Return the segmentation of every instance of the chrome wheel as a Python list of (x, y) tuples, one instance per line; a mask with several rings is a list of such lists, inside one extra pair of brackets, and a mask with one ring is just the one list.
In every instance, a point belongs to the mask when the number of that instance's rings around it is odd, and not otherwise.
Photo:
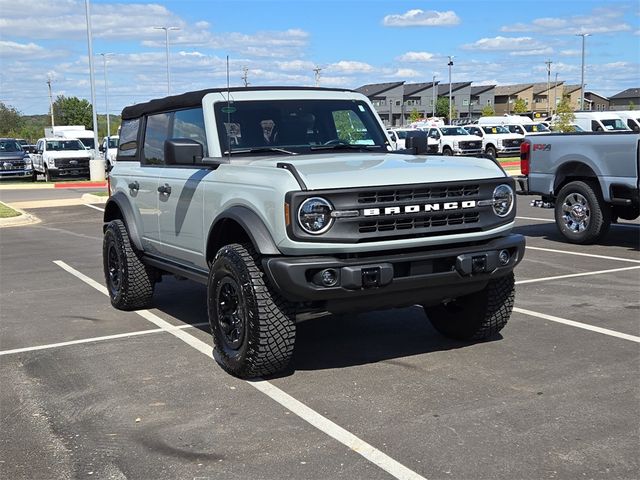
[(573, 192), (565, 197), (562, 207), (564, 225), (571, 231), (577, 233), (585, 231), (589, 225), (591, 214), (590, 206), (586, 198), (579, 193)]

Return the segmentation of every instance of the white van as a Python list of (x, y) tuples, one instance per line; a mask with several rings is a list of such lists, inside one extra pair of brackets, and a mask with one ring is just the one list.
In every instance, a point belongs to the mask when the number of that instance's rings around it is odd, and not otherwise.
[(636, 132), (640, 132), (640, 111), (636, 110), (624, 110), (622, 111), (614, 111), (608, 112), (619, 116), (625, 121), (628, 127), (632, 130)]
[(526, 116), (514, 115), (510, 115), (506, 114), (501, 116), (485, 116), (478, 119), (476, 123), (479, 125), (506, 125), (513, 124), (517, 125), (532, 124), (534, 123), (532, 119)]
[(605, 112), (574, 112), (574, 123), (581, 127), (584, 130), (588, 132), (596, 132), (600, 131), (604, 132), (625, 131), (631, 130), (626, 123), (617, 113)]

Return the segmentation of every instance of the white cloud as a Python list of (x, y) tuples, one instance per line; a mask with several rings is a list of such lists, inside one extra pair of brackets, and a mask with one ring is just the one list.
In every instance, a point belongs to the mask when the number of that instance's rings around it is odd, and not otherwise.
[(425, 52), (415, 52), (411, 51), (403, 54), (395, 59), (402, 62), (427, 62), (433, 60), (435, 56), (433, 53)]
[(6, 60), (14, 57), (18, 59), (28, 57), (29, 60), (46, 59), (65, 56), (68, 52), (50, 50), (32, 42), (26, 44), (10, 41), (6, 41), (0, 40), (0, 57)]
[(541, 42), (530, 37), (506, 37), (498, 36), (491, 38), (483, 38), (471, 44), (466, 44), (462, 46), (463, 49), (468, 50), (491, 51), (510, 51), (515, 52), (519, 51), (538, 50), (548, 48), (546, 45)]
[(514, 51), (510, 52), (509, 55), (514, 56), (526, 56), (549, 55), (555, 52), (553, 48), (549, 47), (544, 48), (532, 49)]
[(413, 69), (404, 68), (400, 68), (391, 73), (385, 76), (392, 78), (404, 79), (420, 77), (424, 76), (423, 74)]
[(430, 10), (431, 11), (424, 11), (420, 9), (412, 9), (403, 14), (394, 14), (385, 16), (383, 20), (383, 25), (393, 27), (430, 26), (454, 26), (460, 24), (460, 18), (452, 11), (446, 11), (442, 12)]
[(370, 65), (364, 62), (352, 61), (339, 61), (339, 62), (331, 64), (327, 66), (326, 70), (332, 72), (337, 72), (349, 74), (354, 73), (368, 73), (373, 71), (375, 69)]
[(301, 60), (294, 60), (292, 61), (279, 61), (275, 62), (276, 66), (281, 70), (288, 71), (307, 71), (311, 72), (316, 65), (313, 62)]
[(574, 15), (568, 18), (544, 17), (535, 19), (530, 23), (517, 23), (500, 27), (502, 32), (525, 32), (548, 33), (566, 35), (571, 35), (583, 33), (604, 34), (629, 31), (632, 27), (623, 21), (624, 9), (613, 6), (610, 7), (602, 7), (593, 9), (590, 14), (584, 15)]
[(561, 56), (577, 56), (581, 55), (581, 50), (571, 49), (564, 49), (566, 50), (562, 50), (559, 52)]

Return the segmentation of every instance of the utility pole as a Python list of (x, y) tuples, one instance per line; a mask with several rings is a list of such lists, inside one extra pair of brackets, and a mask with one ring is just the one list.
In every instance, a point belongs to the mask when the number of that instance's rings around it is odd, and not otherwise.
[(435, 118), (436, 110), (436, 92), (435, 88), (436, 84), (436, 80), (435, 82), (436, 77), (437, 76), (433, 75), (432, 82), (432, 118)]
[(244, 86), (244, 87), (248, 87), (249, 86), (248, 77), (248, 67), (244, 66), (243, 69), (243, 74), (241, 78), (243, 80)]
[(453, 65), (453, 56), (448, 56), (449, 62), (448, 61), (449, 83), (449, 114), (448, 121), (450, 125), (452, 118), (452, 89), (451, 72), (451, 68)]
[[(549, 58), (545, 63), (547, 67), (547, 115), (551, 115), (550, 102), (550, 84), (551, 64), (553, 63)], [(554, 87), (554, 92), (557, 87), (557, 83)]]
[(51, 125), (52, 129), (55, 126), (54, 121), (53, 98), (52, 100), (51, 78), (50, 75), (47, 80), (49, 94), (50, 104)]
[(320, 82), (320, 79), (322, 68), (318, 66), (317, 66), (312, 70), (314, 71), (315, 81), (315, 86), (318, 87)]
[(170, 83), (170, 77), (169, 54), (169, 37), (168, 32), (171, 30), (180, 30), (180, 27), (170, 26), (155, 26), (152, 28), (165, 31), (165, 38), (166, 60), (166, 64), (167, 86), (167, 95), (170, 95), (171, 88)]
[(585, 82), (584, 84), (585, 62), (585, 38), (591, 35), (588, 33), (583, 33), (579, 34), (575, 34), (582, 37), (582, 55), (581, 78), (581, 88), (580, 109), (581, 111), (584, 110), (584, 90)]
[(100, 53), (99, 55), (103, 56), (104, 76), (105, 100), (106, 115), (107, 127), (107, 138), (110, 139), (110, 122), (109, 109), (108, 96), (107, 63), (107, 57), (114, 54), (110, 53)]

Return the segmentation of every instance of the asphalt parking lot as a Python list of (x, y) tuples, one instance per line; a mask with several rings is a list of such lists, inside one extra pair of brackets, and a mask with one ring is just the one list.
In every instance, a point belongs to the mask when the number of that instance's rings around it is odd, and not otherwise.
[(155, 309), (125, 313), (112, 308), (104, 292), (101, 259), (101, 211), (85, 205), (33, 209), (41, 224), (0, 229), (0, 358), (1, 478), (196, 479), (444, 479), (639, 478), (640, 438), (640, 224), (614, 225), (602, 244), (583, 247), (563, 243), (552, 222), (553, 211), (528, 207), (528, 197), (520, 197), (516, 231), (527, 236), (527, 255), (516, 271), (518, 286), (515, 312), (497, 340), (469, 345), (439, 337), (418, 307), (350, 316), (328, 317), (299, 324), (293, 367), (286, 375), (250, 383), (226, 375), (212, 360), (205, 305), (205, 287), (167, 277), (155, 290)]

